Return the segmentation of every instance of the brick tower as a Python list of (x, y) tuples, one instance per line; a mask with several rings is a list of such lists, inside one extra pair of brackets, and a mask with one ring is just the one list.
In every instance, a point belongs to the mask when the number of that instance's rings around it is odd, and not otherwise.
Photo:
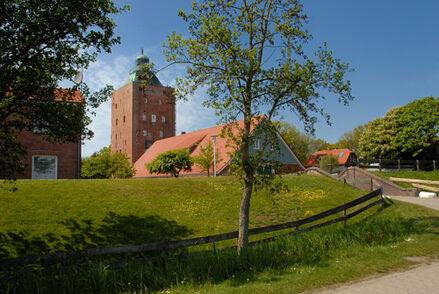
[(149, 58), (142, 54), (136, 57), (136, 66), (131, 70), (128, 78), (124, 86), (113, 92), (112, 98), (111, 131), (111, 153), (118, 152), (126, 153), (133, 164), (151, 145), (154, 141), (165, 138), (175, 136), (175, 96), (173, 95), (174, 89), (169, 87), (164, 87), (154, 74), (150, 74), (151, 77), (146, 86), (142, 84), (141, 75), (145, 73), (141, 69), (141, 65), (149, 63)]

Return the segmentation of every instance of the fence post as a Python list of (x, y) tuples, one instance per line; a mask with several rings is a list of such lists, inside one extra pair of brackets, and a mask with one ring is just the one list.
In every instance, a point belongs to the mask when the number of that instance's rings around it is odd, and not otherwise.
[[(344, 217), (343, 225), (344, 229), (346, 226), (346, 221), (347, 223), (346, 216), (346, 208), (344, 208), (343, 213), (343, 219)], [(345, 204), (344, 202), (343, 205)]]
[(384, 206), (383, 205), (383, 200), (384, 202), (383, 195), (383, 189), (384, 188), (380, 187), (380, 198), (381, 202), (380, 203), (380, 207)]
[(398, 171), (400, 171), (401, 170), (400, 159), (398, 159)]
[(357, 167), (360, 167), (360, 160), (361, 159), (357, 158)]
[(382, 169), (382, 161), (380, 157), (379, 162), (379, 170), (381, 173)]
[(370, 178), (370, 190), (372, 193), (373, 189), (373, 178)]
[(436, 170), (437, 166), (436, 168), (436, 160), (433, 160), (433, 170)]
[(419, 160), (416, 160), (417, 170), (418, 172), (420, 169), (420, 167)]

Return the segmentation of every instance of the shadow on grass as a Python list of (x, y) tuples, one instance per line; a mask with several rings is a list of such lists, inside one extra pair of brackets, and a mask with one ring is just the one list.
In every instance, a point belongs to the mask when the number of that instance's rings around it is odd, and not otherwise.
[(172, 220), (168, 220), (156, 215), (151, 215), (143, 217), (132, 215), (120, 215), (110, 211), (99, 223), (88, 220), (83, 220), (79, 221), (72, 219), (68, 219), (60, 223), (70, 232), (61, 236), (56, 236), (53, 234), (46, 234), (42, 236), (32, 236), (23, 232), (12, 232), (0, 233), (0, 258), (9, 258), (13, 256), (40, 255), (58, 251), (67, 251), (80, 250), (88, 248), (133, 244), (141, 244), (159, 241), (180, 239), (190, 235), (192, 231)]
[[(434, 216), (418, 217), (403, 217), (390, 213), (383, 207), (373, 214), (357, 222), (350, 222), (345, 229), (340, 225), (334, 225), (312, 231), (279, 237), (275, 241), (262, 243), (245, 248), (239, 256), (233, 248), (218, 250), (213, 246), (211, 251), (187, 251), (165, 260), (149, 263), (133, 262), (119, 268), (110, 268), (105, 260), (85, 266), (62, 267), (54, 269), (43, 275), (29, 269), (8, 273), (7, 285), (0, 282), (0, 287), (7, 287), (12, 284), (19, 285), (25, 282), (34, 290), (52, 289), (60, 291), (75, 288), (76, 292), (85, 292), (96, 287), (96, 292), (114, 293), (139, 291), (139, 289), (158, 291), (183, 284), (198, 285), (207, 283), (218, 284), (229, 280), (231, 287), (239, 287), (250, 282), (275, 282), (282, 274), (291, 273), (290, 269), (297, 266), (326, 267), (330, 265), (331, 259), (337, 256), (337, 252), (351, 250), (360, 250), (374, 246), (390, 246), (398, 242), (404, 242), (410, 236), (429, 234), (439, 235), (439, 217)], [(189, 231), (174, 223), (156, 217), (140, 219), (109, 214), (98, 227), (83, 222), (79, 223), (70, 221), (64, 222), (73, 235), (63, 240), (80, 245), (104, 242), (116, 242), (129, 240), (133, 242), (144, 241), (149, 238), (158, 239), (186, 233)], [(138, 228), (151, 222), (156, 223), (156, 230), (146, 230), (140, 237)], [(161, 227), (171, 232), (163, 235)], [(60, 284), (53, 285), (56, 276)], [(101, 239), (104, 232), (106, 232), (107, 239)], [(259, 275), (264, 272), (273, 273), (270, 275)], [(95, 281), (101, 281), (98, 285)]]

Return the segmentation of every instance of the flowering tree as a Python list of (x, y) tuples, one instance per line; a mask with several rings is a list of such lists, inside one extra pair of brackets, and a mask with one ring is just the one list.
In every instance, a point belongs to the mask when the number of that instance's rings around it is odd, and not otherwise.
[(366, 158), (410, 159), (428, 157), (428, 155), (439, 141), (439, 98), (426, 97), (414, 101), (404, 106), (389, 110), (383, 118), (378, 118), (368, 123), (364, 129), (359, 142), (359, 156)]

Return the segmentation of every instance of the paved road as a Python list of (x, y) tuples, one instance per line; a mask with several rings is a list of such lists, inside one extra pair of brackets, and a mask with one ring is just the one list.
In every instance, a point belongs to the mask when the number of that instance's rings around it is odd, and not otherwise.
[[(439, 262), (435, 262), (430, 264), (424, 264), (403, 272), (392, 273), (384, 276), (357, 283), (319, 292), (319, 294), (397, 294), (430, 294), (439, 293)], [(392, 196), (392, 199), (404, 201), (428, 207), (439, 210), (439, 198), (434, 198), (431, 199), (423, 198), (402, 196), (398, 197)]]

